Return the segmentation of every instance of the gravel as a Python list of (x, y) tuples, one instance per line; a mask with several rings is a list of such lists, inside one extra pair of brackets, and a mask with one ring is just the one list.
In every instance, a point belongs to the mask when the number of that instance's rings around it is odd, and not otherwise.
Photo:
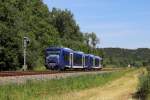
[(46, 80), (57, 79), (70, 77), (83, 75), (90, 74), (97, 74), (104, 73), (113, 72), (111, 71), (102, 71), (96, 72), (98, 71), (94, 72), (84, 72), (70, 73), (64, 73), (50, 74), (46, 74), (36, 75), (32, 75), (18, 76), (14, 76), (4, 77), (0, 77), (0, 85), (13, 84), (21, 84), (25, 83), (29, 80), (36, 80), (36, 81), (40, 80), (38, 81), (42, 80)]

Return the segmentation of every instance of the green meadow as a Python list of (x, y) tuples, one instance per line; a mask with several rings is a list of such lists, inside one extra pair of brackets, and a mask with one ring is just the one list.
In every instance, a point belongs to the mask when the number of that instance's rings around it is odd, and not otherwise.
[(82, 90), (99, 86), (102, 86), (112, 81), (125, 75), (125, 74), (130, 72), (134, 70), (135, 69), (132, 69), (128, 70), (123, 70), (115, 72), (111, 72), (100, 74), (82, 75), (80, 76), (57, 79), (49, 80), (44, 80), (40, 81), (30, 80), (23, 84), (12, 84), (0, 86), (0, 100), (34, 100), (32, 99), (38, 100), (36, 99), (41, 100), (42, 97), (53, 96), (54, 96), (67, 93), (69, 92), (78, 91)]

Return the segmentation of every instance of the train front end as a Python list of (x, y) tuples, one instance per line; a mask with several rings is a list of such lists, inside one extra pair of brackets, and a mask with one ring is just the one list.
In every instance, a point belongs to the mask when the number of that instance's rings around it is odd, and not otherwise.
[(51, 70), (58, 69), (60, 65), (60, 59), (61, 49), (55, 48), (47, 48), (45, 54), (46, 58), (45, 56), (45, 64), (46, 68)]

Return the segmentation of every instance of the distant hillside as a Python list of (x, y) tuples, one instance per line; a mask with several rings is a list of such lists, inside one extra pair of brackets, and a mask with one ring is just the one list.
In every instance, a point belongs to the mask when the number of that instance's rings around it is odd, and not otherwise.
[(150, 65), (150, 49), (146, 48), (142, 48), (134, 50), (130, 49), (113, 48), (112, 48), (105, 48), (103, 49), (104, 55), (104, 65), (109, 65), (120, 66), (124, 67), (128, 66), (128, 64), (132, 65), (133, 66), (146, 66)]

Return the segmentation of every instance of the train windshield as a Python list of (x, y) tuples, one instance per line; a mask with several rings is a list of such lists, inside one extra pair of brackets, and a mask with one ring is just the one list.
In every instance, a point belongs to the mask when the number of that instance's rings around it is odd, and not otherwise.
[(60, 55), (60, 51), (47, 51), (47, 56), (51, 57), (55, 57)]

